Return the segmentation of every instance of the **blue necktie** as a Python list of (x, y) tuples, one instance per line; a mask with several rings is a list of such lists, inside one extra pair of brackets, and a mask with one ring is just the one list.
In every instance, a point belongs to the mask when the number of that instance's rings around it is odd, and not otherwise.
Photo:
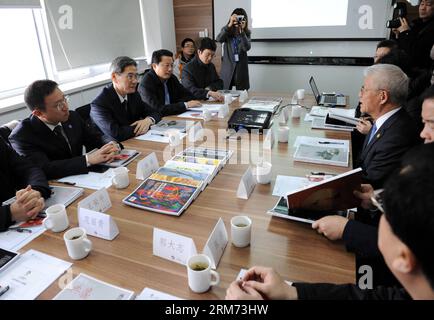
[(374, 125), (371, 130), (368, 142), (369, 145), (374, 136), (377, 130), (376, 124), (374, 122)]
[(167, 86), (167, 82), (165, 82), (163, 83), (164, 87), (165, 101), (165, 105), (166, 105), (170, 104), (170, 98), (169, 91)]

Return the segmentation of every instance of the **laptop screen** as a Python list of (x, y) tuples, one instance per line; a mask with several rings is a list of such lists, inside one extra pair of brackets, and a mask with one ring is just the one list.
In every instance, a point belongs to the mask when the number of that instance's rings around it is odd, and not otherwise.
[(320, 100), (320, 94), (313, 77), (311, 77), (309, 81), (309, 83), (311, 87), (313, 93), (318, 104)]

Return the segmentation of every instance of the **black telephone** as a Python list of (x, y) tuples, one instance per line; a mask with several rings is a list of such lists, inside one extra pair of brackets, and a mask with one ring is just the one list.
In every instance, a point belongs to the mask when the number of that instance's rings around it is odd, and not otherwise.
[(250, 131), (255, 129), (261, 131), (265, 129), (269, 129), (271, 126), (273, 113), (268, 111), (253, 110), (249, 108), (241, 108), (234, 111), (228, 122), (228, 129), (233, 129), (237, 131), (241, 129), (245, 129), (250, 132)]

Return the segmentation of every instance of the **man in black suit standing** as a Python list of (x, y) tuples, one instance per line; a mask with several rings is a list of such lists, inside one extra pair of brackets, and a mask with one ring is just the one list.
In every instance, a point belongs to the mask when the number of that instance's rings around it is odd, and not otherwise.
[(0, 137), (0, 201), (1, 203), (15, 196), (18, 198), (10, 205), (2, 205), (0, 208), (0, 232), (4, 231), (15, 222), (24, 221), (34, 218), (44, 207), (44, 198), (50, 197), (50, 191), (45, 174), (41, 169), (33, 165), (27, 160), (20, 156)]
[(189, 108), (200, 107), (201, 103), (195, 99), (191, 92), (184, 88), (173, 73), (173, 53), (167, 50), (162, 49), (152, 53), (152, 67), (144, 76), (139, 86), (138, 91), (143, 101), (149, 104), (154, 110), (160, 112), (161, 116), (166, 116), (178, 114), (185, 112)]
[(198, 54), (184, 67), (183, 72), (182, 83), (198, 100), (205, 100), (211, 97), (218, 101), (223, 101), (224, 97), (217, 90), (223, 89), (223, 81), (217, 74), (214, 64), (211, 62), (215, 55), (216, 47), (216, 42), (209, 38), (203, 38), (200, 43), (198, 50)]
[(161, 115), (144, 102), (137, 91), (138, 76), (137, 69), (137, 63), (132, 59), (128, 57), (118, 57), (113, 61), (110, 69), (111, 71), (112, 84), (105, 87), (101, 93), (91, 104), (91, 110), (90, 115), (93, 121), (105, 135), (109, 136), (120, 142), (144, 134), (149, 130), (150, 126), (160, 121)]
[[(67, 98), (59, 88), (56, 82), (49, 80), (40, 80), (31, 84), (25, 91), (25, 100), (28, 107), (32, 112), (31, 116), (23, 121), (14, 129), (9, 138), (12, 145), (17, 152), (24, 156), (43, 169), (48, 179), (56, 179), (71, 175), (88, 173), (90, 166), (113, 160), (115, 153), (119, 151), (117, 144), (107, 141), (103, 141), (101, 134), (86, 124), (76, 112), (69, 111)], [(96, 148), (100, 148), (92, 153), (83, 155), (83, 145), (88, 153)]]

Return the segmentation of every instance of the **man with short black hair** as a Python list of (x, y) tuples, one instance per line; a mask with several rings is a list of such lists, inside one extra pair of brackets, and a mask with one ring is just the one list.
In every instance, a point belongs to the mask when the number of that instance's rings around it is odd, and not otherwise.
[(398, 48), (398, 45), (396, 41), (392, 40), (382, 40), (377, 44), (376, 51), (374, 57), (374, 64), (378, 63), (378, 60), (390, 53), (393, 50)]
[(422, 113), (422, 120), (424, 127), (420, 135), (422, 139), (424, 139), (424, 143), (434, 143), (434, 84), (425, 92), (423, 96)]
[(182, 84), (199, 100), (205, 100), (211, 97), (218, 101), (223, 101), (223, 95), (216, 91), (223, 89), (223, 81), (217, 74), (214, 64), (211, 62), (215, 55), (216, 47), (216, 42), (209, 38), (203, 38), (200, 43), (198, 50), (198, 53), (193, 60), (186, 65), (183, 70)]
[[(21, 122), (12, 132), (9, 139), (15, 150), (43, 169), (48, 179), (57, 179), (67, 176), (88, 173), (91, 166), (112, 160), (115, 154), (119, 150), (117, 144), (112, 143), (109, 139), (104, 139), (99, 132), (85, 123), (78, 113), (69, 110), (68, 99), (59, 88), (56, 82), (49, 80), (39, 80), (29, 85), (25, 92), (25, 101), (32, 114)], [(88, 153), (83, 155), (83, 145)]]
[(159, 112), (162, 116), (166, 116), (178, 114), (185, 112), (189, 108), (201, 107), (200, 101), (195, 100), (191, 92), (184, 88), (179, 81), (173, 74), (173, 53), (167, 50), (162, 49), (153, 52), (151, 69), (144, 76), (139, 86), (138, 91), (143, 101), (150, 105), (155, 111)]
[(161, 115), (153, 110), (149, 105), (142, 100), (137, 90), (138, 77), (137, 64), (134, 60), (128, 57), (123, 56), (115, 59), (110, 66), (111, 74), (112, 84), (106, 86), (100, 94), (91, 104), (91, 110), (90, 115), (93, 121), (104, 134), (111, 137), (119, 142), (144, 134), (149, 130), (150, 126), (160, 121)]

